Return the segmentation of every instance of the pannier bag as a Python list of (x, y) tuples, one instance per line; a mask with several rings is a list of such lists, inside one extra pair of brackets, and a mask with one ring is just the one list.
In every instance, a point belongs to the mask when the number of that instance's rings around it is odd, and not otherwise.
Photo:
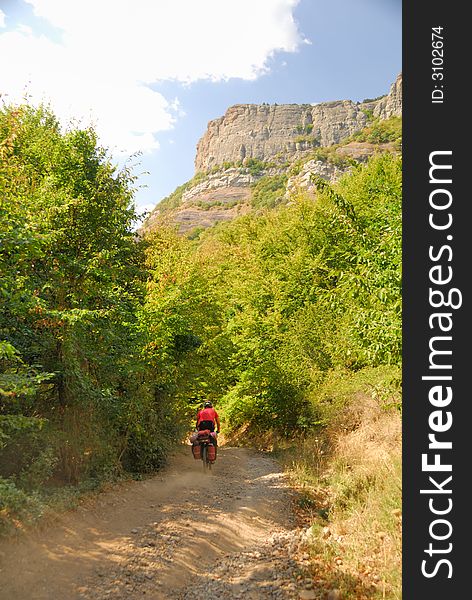
[(192, 452), (195, 459), (201, 459), (201, 448), (200, 444), (196, 443), (195, 442), (192, 446)]
[(208, 460), (213, 462), (216, 458), (216, 449), (214, 445), (212, 444), (207, 445)]

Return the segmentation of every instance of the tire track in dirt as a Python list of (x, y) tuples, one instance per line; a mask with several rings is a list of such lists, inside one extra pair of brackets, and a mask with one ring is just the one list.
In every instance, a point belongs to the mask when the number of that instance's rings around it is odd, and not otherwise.
[(210, 599), (318, 598), (308, 585), (303, 590), (303, 561), (301, 531), (296, 529), (292, 507), (294, 495), (277, 463), (265, 454), (241, 448), (219, 448), (217, 461), (210, 476), (204, 474), (200, 461), (194, 461), (187, 446), (170, 460), (169, 467), (153, 478), (140, 482), (131, 482), (113, 488), (77, 510), (64, 514), (56, 525), (16, 542), (4, 541), (0, 546), (0, 599), (5, 600), (105, 600), (133, 600), (138, 598), (192, 600), (203, 597)]

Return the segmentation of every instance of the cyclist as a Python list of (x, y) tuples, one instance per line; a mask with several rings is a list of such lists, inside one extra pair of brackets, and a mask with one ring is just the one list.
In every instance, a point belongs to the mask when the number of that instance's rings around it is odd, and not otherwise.
[(220, 425), (219, 416), (215, 409), (210, 401), (206, 401), (204, 404), (204, 408), (198, 412), (197, 417), (196, 427), (198, 431), (204, 430), (215, 431), (215, 423), (216, 425), (216, 433), (220, 433)]

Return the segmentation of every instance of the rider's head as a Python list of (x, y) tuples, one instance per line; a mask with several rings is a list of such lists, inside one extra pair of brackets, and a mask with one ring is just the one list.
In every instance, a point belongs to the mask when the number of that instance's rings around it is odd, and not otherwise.
[(204, 408), (211, 408), (213, 407), (212, 402), (208, 401), (207, 400), (204, 404)]

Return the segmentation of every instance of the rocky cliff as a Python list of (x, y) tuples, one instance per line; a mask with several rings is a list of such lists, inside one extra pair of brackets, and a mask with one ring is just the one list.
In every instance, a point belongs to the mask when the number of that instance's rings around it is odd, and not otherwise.
[[(306, 104), (274, 105), (236, 105), (229, 108), (224, 116), (210, 122), (205, 133), (198, 143), (195, 162), (196, 176), (157, 205), (142, 229), (150, 229), (160, 222), (166, 221), (176, 225), (180, 233), (187, 234), (197, 228), (206, 228), (222, 221), (230, 220), (253, 209), (253, 191), (261, 180), (269, 180), (269, 190), (272, 183), (279, 185), (282, 177), (285, 185), (279, 196), (286, 201), (299, 188), (312, 191), (311, 175), (315, 174), (329, 181), (335, 181), (350, 169), (353, 161), (362, 162), (374, 153), (381, 151), (398, 151), (398, 143), (371, 141), (368, 136), (359, 137), (358, 132), (373, 123), (401, 116), (402, 106), (402, 78), (400, 74), (385, 97), (358, 103), (348, 100), (329, 102), (313, 105)], [(294, 169), (294, 161), (300, 164)]]
[(391, 87), (388, 95), (379, 100), (373, 110), (373, 116), (382, 119), (386, 119), (395, 116), (402, 116), (402, 74), (401, 73)]
[(357, 103), (350, 100), (344, 100), (315, 104), (263, 105), (241, 104), (230, 107), (223, 117), (210, 121), (205, 133), (198, 143), (195, 164), (196, 172), (207, 171), (226, 162), (236, 162), (251, 158), (263, 161), (282, 160), (293, 160), (316, 147), (320, 146), (324, 147), (339, 143), (367, 125), (372, 115), (381, 119), (401, 115), (402, 103), (402, 79), (401, 74), (391, 88), (389, 94), (379, 99)]

